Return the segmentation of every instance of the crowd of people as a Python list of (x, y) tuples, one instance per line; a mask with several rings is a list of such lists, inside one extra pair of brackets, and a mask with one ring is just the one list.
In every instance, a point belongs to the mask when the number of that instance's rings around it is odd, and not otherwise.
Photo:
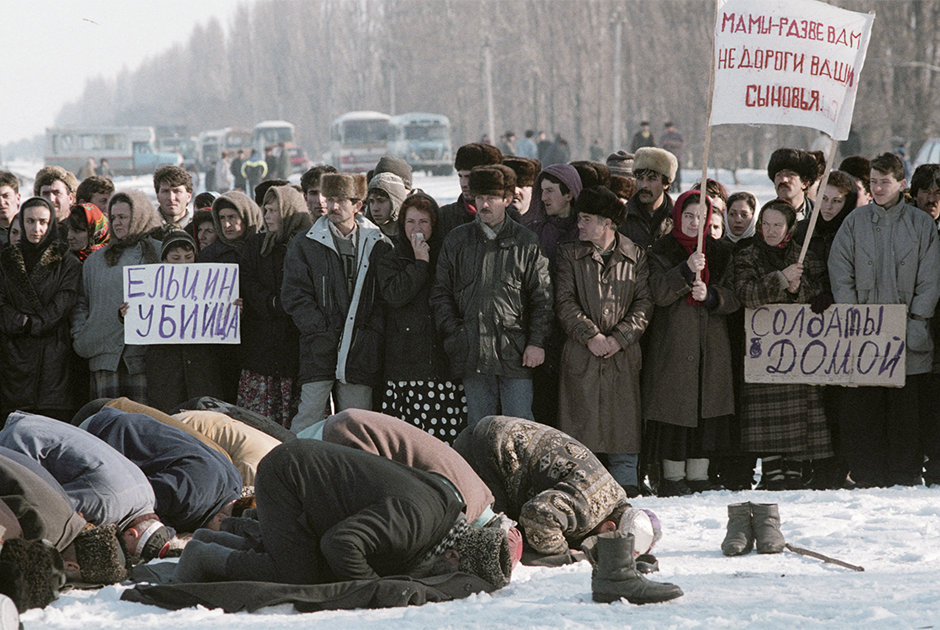
[[(48, 166), (37, 173), (32, 196), (22, 201), (16, 176), (0, 171), (0, 469), (4, 469), (0, 537), (57, 540), (58, 561), (37, 552), (62, 580), (102, 582), (124, 579), (124, 567), (85, 571), (118, 547), (143, 560), (185, 547), (176, 578), (186, 581), (257, 578), (275, 582), (318, 583), (407, 573), (419, 577), (461, 569), (499, 589), (525, 550), (542, 562), (565, 562), (589, 536), (627, 531), (640, 554), (655, 538), (626, 500), (644, 493), (675, 497), (718, 488), (751, 489), (759, 457), (759, 489), (866, 487), (940, 482), (940, 362), (933, 361), (934, 313), (940, 292), (940, 165), (920, 165), (908, 184), (898, 155), (848, 156), (818, 189), (826, 165), (820, 154), (784, 147), (771, 154), (767, 170), (778, 197), (759, 208), (755, 196), (708, 179), (672, 198), (679, 165), (674, 153), (651, 145), (592, 161), (550, 164), (473, 142), (454, 155), (462, 194), (446, 206), (413, 186), (409, 165), (385, 156), (367, 176), (318, 165), (302, 175), (299, 187), (281, 179), (193, 198), (193, 179), (182, 167), (162, 166), (153, 176), (156, 209), (143, 190), (116, 190), (109, 179)], [(896, 388), (746, 382), (744, 308), (805, 303), (818, 314), (835, 304), (906, 304), (906, 385)], [(241, 345), (124, 344), (124, 266), (155, 263), (226, 262), (240, 266)], [(627, 598), (660, 602), (682, 594), (680, 589), (633, 578)], [(256, 519), (232, 517), (243, 492), (257, 502)], [(330, 441), (397, 461), (395, 467), (327, 446)], [(39, 533), (25, 533), (23, 504), (41, 512)], [(111, 479), (80, 479), (98, 467), (110, 470)], [(336, 524), (370, 514), (350, 533)], [(29, 487), (41, 484), (39, 496), (22, 501)], [(83, 534), (100, 547), (83, 552)], [(818, 204), (818, 219), (809, 235), (810, 215)], [(579, 479), (560, 491), (553, 481)]]

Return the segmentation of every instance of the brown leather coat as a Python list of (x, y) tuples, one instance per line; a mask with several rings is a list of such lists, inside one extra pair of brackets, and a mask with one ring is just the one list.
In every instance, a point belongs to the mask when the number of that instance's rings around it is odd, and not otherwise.
[[(606, 263), (591, 243), (581, 241), (559, 245), (556, 261), (556, 313), (567, 336), (561, 362), (559, 428), (584, 444), (593, 451), (609, 453), (639, 453), (641, 417), (639, 373), (642, 361), (638, 341), (649, 321), (653, 306), (649, 285), (646, 252), (618, 232), (614, 251)], [(597, 357), (587, 347), (588, 341), (599, 333), (616, 338), (622, 349), (609, 358)]]

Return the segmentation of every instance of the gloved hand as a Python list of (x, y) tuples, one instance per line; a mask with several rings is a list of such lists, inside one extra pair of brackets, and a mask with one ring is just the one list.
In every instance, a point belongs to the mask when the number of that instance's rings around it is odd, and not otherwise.
[(834, 303), (834, 298), (831, 292), (824, 292), (817, 295), (812, 301), (810, 307), (812, 312), (816, 314), (821, 314), (830, 306)]

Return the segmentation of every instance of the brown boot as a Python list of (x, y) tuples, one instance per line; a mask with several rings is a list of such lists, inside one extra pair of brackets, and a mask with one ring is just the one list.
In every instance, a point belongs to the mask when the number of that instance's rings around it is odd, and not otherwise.
[(786, 542), (780, 528), (780, 518), (777, 504), (751, 504), (751, 525), (756, 541), (757, 552), (763, 554), (780, 553), (784, 550)]
[(728, 513), (729, 517), (726, 536), (721, 545), (722, 553), (727, 556), (735, 556), (749, 554), (754, 546), (754, 533), (752, 527), (751, 502), (728, 505)]

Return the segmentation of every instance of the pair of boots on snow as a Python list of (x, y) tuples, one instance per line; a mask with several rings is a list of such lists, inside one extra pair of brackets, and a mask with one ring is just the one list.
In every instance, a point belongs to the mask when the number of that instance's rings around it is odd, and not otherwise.
[(658, 571), (658, 564), (653, 556), (646, 554), (635, 558), (635, 538), (633, 534), (619, 531), (613, 531), (592, 536), (585, 540), (581, 546), (592, 566), (592, 597), (595, 602), (610, 603), (623, 598), (633, 604), (642, 604), (663, 602), (682, 596), (683, 592), (678, 586), (667, 583), (658, 583), (649, 580), (640, 573)]
[(728, 505), (729, 518), (726, 536), (721, 546), (723, 554), (727, 556), (747, 555), (756, 546), (757, 552), (765, 554), (780, 553), (784, 550), (786, 542), (780, 528), (779, 510), (777, 504), (758, 504), (747, 502)]

